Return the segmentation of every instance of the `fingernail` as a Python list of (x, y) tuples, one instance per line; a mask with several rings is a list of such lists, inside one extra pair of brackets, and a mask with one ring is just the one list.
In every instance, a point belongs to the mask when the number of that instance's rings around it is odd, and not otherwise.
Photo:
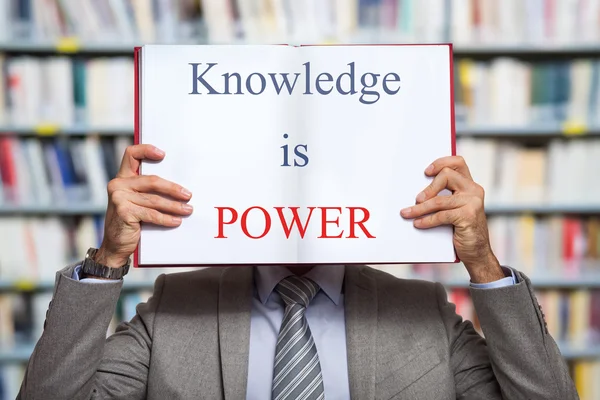
[(182, 188), (181, 191), (182, 194), (187, 197), (191, 197), (192, 193), (187, 189), (186, 188)]
[(155, 147), (155, 151), (157, 155), (162, 156), (166, 155), (165, 154), (165, 152), (164, 151), (160, 149)]
[(172, 222), (175, 224), (180, 224), (182, 221), (183, 220), (179, 217), (172, 217)]
[(422, 220), (420, 219), (415, 219), (414, 222), (414, 226), (416, 226), (417, 227), (422, 225)]
[(183, 204), (182, 207), (183, 211), (186, 212), (191, 212), (193, 211), (193, 207), (191, 205), (187, 204)]
[(412, 210), (411, 207), (407, 207), (409, 208), (405, 208), (401, 210), (401, 214), (404, 216), (409, 216)]
[(424, 192), (421, 192), (417, 195), (416, 200), (418, 202), (423, 202), (425, 200), (426, 196)]
[(425, 169), (425, 173), (428, 174), (432, 173), (434, 169), (434, 165), (432, 164), (431, 164)]

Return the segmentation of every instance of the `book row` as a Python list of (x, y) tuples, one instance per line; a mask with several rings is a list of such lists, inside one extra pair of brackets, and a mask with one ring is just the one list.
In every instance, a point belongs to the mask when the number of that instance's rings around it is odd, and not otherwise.
[(0, 40), (19, 39), (37, 41), (75, 36), (87, 42), (96, 41), (113, 43), (122, 41), (128, 43), (138, 40), (146, 42), (159, 41), (173, 41), (203, 35), (198, 29), (200, 12), (198, 1), (190, 0), (142, 0), (138, 1), (124, 0), (81, 0), (75, 1), (53, 0), (5, 0), (0, 3)]
[(134, 105), (133, 60), (129, 57), (83, 59), (60, 56), (43, 58), (25, 57), (5, 58), (0, 54), (0, 124), (7, 124), (31, 126), (33, 124), (54, 124), (64, 126), (76, 124), (88, 124), (94, 126), (117, 127), (132, 127)]
[(120, 41), (169, 42), (185, 40), (208, 40), (219, 43), (226, 43), (238, 40), (266, 43), (289, 41), (295, 42), (352, 41), (438, 42), (449, 41), (462, 44), (533, 43), (537, 44), (574, 43), (595, 43), (600, 37), (598, 19), (600, 4), (598, 0), (458, 0), (325, 0), (204, 0), (200, 1), (186, 0), (82, 0), (75, 2), (56, 0), (7, 0), (0, 7), (0, 40), (15, 39), (36, 40), (75, 36), (87, 41)]
[[(498, 58), (491, 61), (458, 60), (455, 69), (456, 122), (474, 126), (492, 126), (507, 127), (564, 123), (580, 126), (600, 126), (600, 61), (596, 59), (577, 59), (569, 61), (543, 61), (531, 63), (509, 58)], [(9, 57), (0, 55), (0, 125), (28, 126), (43, 124), (52, 124), (62, 126), (85, 125), (120, 129), (131, 127), (134, 106), (133, 79), (133, 63), (130, 57), (73, 58), (64, 56), (40, 57), (21, 56)]]
[[(595, 172), (600, 155), (600, 139), (573, 140), (553, 139), (546, 146), (530, 147), (511, 141), (463, 137), (457, 141), (457, 152), (464, 157), (476, 182), (486, 190), (486, 205), (538, 205), (543, 204), (600, 205), (600, 176)], [(131, 138), (123, 136), (101, 138), (94, 136), (79, 138), (22, 138), (3, 135), (0, 139), (0, 204), (28, 206), (34, 205), (41, 206), (52, 204), (81, 204), (104, 205), (106, 201), (106, 184), (116, 174), (126, 147), (132, 143)]]
[[(42, 293), (10, 293), (0, 294), (0, 351), (27, 347), (38, 340), (43, 331), (43, 324), (46, 317), (46, 311), (52, 297), (52, 291)], [(117, 325), (123, 321), (129, 321), (136, 315), (136, 306), (141, 302), (146, 302), (152, 293), (152, 288), (136, 292), (125, 292), (121, 295), (107, 331), (107, 336), (115, 332)]]
[(82, 138), (27, 138), (23, 139), (5, 136), (0, 138), (0, 204), (16, 205), (87, 204), (106, 205), (106, 188), (108, 181), (116, 175), (125, 149), (132, 142), (129, 137), (100, 138), (93, 136)]
[[(27, 282), (34, 284), (38, 282), (53, 282), (57, 271), (72, 263), (83, 260), (87, 251), (91, 247), (98, 247), (101, 243), (103, 235), (104, 223), (103, 217), (45, 217), (27, 218), (10, 216), (0, 218), (0, 235), (3, 239), (0, 243), (0, 281), (12, 283)], [(132, 268), (128, 275), (128, 282), (152, 282), (160, 273), (188, 270), (184, 268)]]
[[(536, 296), (544, 314), (549, 334), (559, 343), (569, 343), (572, 349), (580, 349), (600, 345), (600, 290), (575, 289), (577, 290), (550, 290), (536, 291)], [(480, 324), (473, 305), (468, 289), (454, 289), (449, 294), (449, 301), (456, 305), (456, 312), (465, 319), (472, 321), (476, 330), (483, 335)]]
[(593, 276), (600, 280), (600, 217), (583, 218), (551, 216), (534, 218), (531, 214), (514, 217), (505, 217), (493, 216), (488, 219), (491, 245), (493, 250), (501, 264), (515, 267), (534, 279), (541, 277), (552, 277)]
[(600, 204), (600, 176), (596, 173), (600, 156), (600, 140), (590, 138), (583, 140), (554, 139), (542, 146), (529, 146), (513, 141), (471, 138), (464, 137), (457, 141), (457, 153), (464, 157), (475, 181), (486, 190), (486, 205), (505, 204), (536, 205), (543, 204), (596, 205)]
[[(587, 276), (591, 279), (600, 279), (600, 217), (581, 218), (567, 217), (535, 217), (526, 215), (518, 217), (508, 217), (494, 216), (489, 218), (490, 238), (493, 250), (501, 263), (515, 268), (525, 273), (535, 281), (540, 278), (566, 279), (570, 277)], [(101, 242), (104, 223), (102, 217), (0, 217), (0, 237), (4, 238), (0, 243), (0, 282), (52, 282), (56, 271), (71, 263), (83, 259), (88, 248), (98, 247)], [(452, 265), (399, 265), (380, 268), (399, 276), (407, 278), (416, 276), (443, 281), (448, 280), (469, 282), (463, 267)], [(130, 270), (128, 281), (150, 282), (161, 273), (187, 269), (171, 268), (139, 268)]]
[(564, 122), (573, 125), (600, 125), (600, 61), (596, 59), (580, 59), (556, 61), (530, 62), (501, 57), (490, 61), (458, 60), (455, 67), (455, 94), (457, 121), (472, 125), (492, 125), (509, 126), (540, 125)]

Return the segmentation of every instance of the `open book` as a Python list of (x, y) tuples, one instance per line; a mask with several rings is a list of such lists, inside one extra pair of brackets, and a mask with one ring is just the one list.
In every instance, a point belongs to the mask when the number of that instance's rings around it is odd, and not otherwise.
[(400, 216), (400, 209), (414, 204), (416, 195), (431, 182), (423, 170), (437, 158), (455, 153), (452, 81), (452, 45), (301, 46), (267, 45), (187, 46), (148, 45), (136, 49), (136, 143), (150, 143), (167, 152), (161, 163), (142, 163), (139, 174), (156, 174), (192, 190), (194, 213), (174, 230), (145, 224), (134, 260), (137, 266), (172, 265), (452, 262), (456, 259), (452, 242), (452, 226), (420, 231)]

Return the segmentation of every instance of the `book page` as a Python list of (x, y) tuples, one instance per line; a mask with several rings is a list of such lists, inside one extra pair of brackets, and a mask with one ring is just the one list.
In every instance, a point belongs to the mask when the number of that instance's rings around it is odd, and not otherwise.
[(431, 182), (423, 173), (427, 166), (437, 158), (452, 155), (451, 76), (450, 68), (451, 50), (448, 45), (422, 46), (322, 46), (300, 47), (298, 65), (309, 61), (313, 95), (301, 97), (301, 110), (306, 120), (306, 138), (310, 163), (301, 170), (299, 177), (304, 207), (315, 207), (304, 239), (299, 245), (302, 263), (387, 263), (410, 262), (454, 262), (455, 256), (452, 241), (452, 227), (448, 226), (425, 230), (414, 229), (413, 220), (405, 220), (400, 215), (401, 209), (415, 204), (416, 195)]
[(161, 163), (143, 163), (140, 172), (146, 175), (157, 175), (180, 184), (194, 193), (190, 202), (195, 212), (177, 228), (167, 229), (144, 224), (139, 249), (139, 265), (179, 265), (261, 263), (293, 263), (297, 260), (295, 237), (285, 238), (278, 214), (272, 207), (295, 204), (298, 168), (282, 168), (284, 146), (289, 140), (301, 141), (297, 131), (288, 131), (294, 124), (289, 116), (296, 108), (294, 95), (277, 95), (270, 73), (274, 73), (280, 89), (286, 92), (280, 73), (292, 70), (289, 54), (297, 50), (286, 46), (143, 46), (143, 101), (141, 142), (153, 144), (167, 153)]

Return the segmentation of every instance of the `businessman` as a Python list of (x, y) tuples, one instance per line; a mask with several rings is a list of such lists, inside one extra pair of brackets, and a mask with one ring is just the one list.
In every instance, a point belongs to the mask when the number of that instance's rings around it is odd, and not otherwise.
[[(119, 326), (116, 333), (106, 340), (106, 332), (117, 302), (128, 263), (140, 237), (140, 222), (176, 227), (193, 211), (187, 203), (193, 194), (176, 184), (153, 176), (136, 175), (141, 160), (161, 161), (165, 153), (151, 145), (138, 145), (127, 148), (118, 176), (108, 184), (109, 197), (104, 238), (99, 249), (90, 249), (83, 262), (58, 271), (54, 295), (47, 314), (44, 332), (30, 358), (19, 399), (141, 399), (160, 400), (183, 399), (359, 399), (449, 400), (454, 399), (522, 399), (567, 400), (579, 398), (558, 349), (550, 334), (528, 278), (518, 271), (500, 266), (490, 247), (484, 207), (484, 190), (474, 182), (462, 157), (438, 158), (424, 172), (434, 179), (416, 198), (416, 204), (400, 210), (398, 215), (422, 230), (444, 224), (454, 224), (454, 246), (470, 275), (471, 294), (486, 340), (477, 335), (470, 322), (461, 320), (439, 284), (413, 280), (402, 280), (365, 266), (215, 268), (159, 276), (151, 299), (137, 307), (137, 316)], [(453, 191), (451, 196), (437, 196), (444, 188)]]

